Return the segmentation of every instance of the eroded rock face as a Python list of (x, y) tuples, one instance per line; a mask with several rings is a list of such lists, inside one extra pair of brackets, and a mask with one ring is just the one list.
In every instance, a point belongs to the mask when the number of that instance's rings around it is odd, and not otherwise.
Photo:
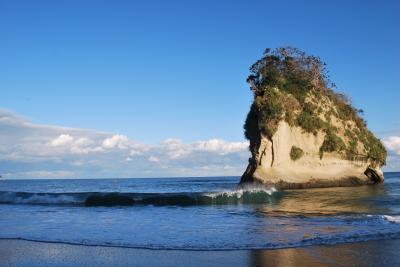
[[(271, 139), (261, 135), (261, 140), (252, 157), (246, 170), (241, 179), (241, 183), (248, 182), (257, 182), (282, 188), (302, 188), (361, 185), (366, 184), (373, 184), (383, 182), (384, 177), (380, 167), (375, 165), (375, 163), (366, 157), (359, 156), (358, 158), (344, 159), (343, 156), (335, 152), (329, 153), (325, 153), (321, 159), (320, 148), (324, 140), (324, 132), (319, 132), (315, 135), (310, 133), (306, 133), (299, 127), (291, 127), (284, 121), (280, 121), (276, 132)], [(303, 154), (299, 159), (293, 160), (290, 155), (291, 150), (294, 146), (303, 150)]]
[(339, 186), (350, 186), (383, 182), (384, 178), (380, 167), (386, 164), (387, 151), (380, 140), (369, 130), (363, 116), (363, 110), (353, 107), (349, 98), (342, 94), (334, 92), (335, 86), (329, 79), (325, 65), (318, 57), (308, 55), (295, 48), (287, 47), (273, 50), (267, 49), (262, 58), (250, 67), (250, 74), (247, 80), (253, 93), (254, 99), (244, 125), (245, 135), (250, 142), (249, 150), (252, 154), (247, 168), (240, 182), (258, 182), (276, 186), (280, 188), (301, 188)]

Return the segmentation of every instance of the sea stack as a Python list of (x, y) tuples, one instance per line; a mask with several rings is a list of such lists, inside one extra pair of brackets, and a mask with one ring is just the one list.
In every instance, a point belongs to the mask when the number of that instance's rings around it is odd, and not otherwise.
[(281, 189), (344, 186), (349, 186), (382, 183), (384, 178), (381, 168), (386, 162), (387, 152), (380, 140), (368, 129), (365, 121), (362, 117), (364, 111), (354, 108), (347, 97), (334, 91), (335, 87), (328, 77), (325, 64), (318, 57), (308, 55), (298, 49), (289, 47), (272, 50), (266, 49), (263, 57), (250, 67), (251, 75), (247, 78), (254, 95), (254, 99), (244, 125), (245, 135), (250, 142), (251, 157), (248, 166), (241, 179), (241, 183), (256, 182), (274, 186)]

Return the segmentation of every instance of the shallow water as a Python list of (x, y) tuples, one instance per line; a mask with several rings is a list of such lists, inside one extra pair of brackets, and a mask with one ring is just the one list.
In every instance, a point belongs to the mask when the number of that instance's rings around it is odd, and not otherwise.
[(173, 178), (147, 179), (101, 179), (79, 180), (1, 180), (0, 185), (0, 238), (20, 238), (32, 240), (74, 243), (80, 244), (121, 246), (160, 249), (216, 250), (294, 247), (322, 244), (334, 244), (368, 240), (400, 238), (400, 173), (385, 173), (385, 184), (373, 186), (278, 191), (273, 188), (237, 188), (239, 177)]

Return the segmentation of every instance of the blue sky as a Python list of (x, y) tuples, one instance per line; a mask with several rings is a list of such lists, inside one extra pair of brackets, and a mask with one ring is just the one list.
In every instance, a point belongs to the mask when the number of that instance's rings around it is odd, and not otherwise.
[[(397, 79), (399, 75), (400, 48), (400, 5), (398, 1), (298, 1), (15, 1), (0, 0), (0, 107), (6, 116), (28, 121), (31, 125), (45, 125), (89, 129), (93, 132), (124, 136), (130, 140), (153, 148), (172, 138), (188, 146), (196, 144), (200, 141), (218, 140), (228, 146), (244, 142), (242, 126), (252, 99), (250, 90), (245, 82), (249, 66), (261, 56), (264, 48), (291, 45), (321, 57), (327, 63), (332, 79), (342, 91), (349, 95), (357, 107), (363, 108), (370, 128), (382, 138), (400, 137), (400, 121), (398, 103), (400, 92)], [(32, 171), (71, 171), (64, 157), (61, 164), (30, 164)], [(30, 172), (29, 166), (14, 159), (12, 164), (3, 162), (0, 172), (11, 171)], [(399, 169), (400, 141), (390, 142), (392, 161), (389, 169)], [(226, 164), (234, 169), (220, 174), (240, 174), (242, 155)], [(133, 170), (123, 175), (138, 176), (145, 174)], [(75, 175), (89, 176), (90, 170), (83, 171)], [(171, 176), (180, 173), (169, 168)], [(106, 175), (121, 175), (117, 170)], [(60, 130), (57, 136), (70, 134)], [(218, 160), (207, 163), (217, 166)], [(209, 173), (221, 173), (211, 168)], [(150, 175), (162, 175), (161, 171)], [(188, 162), (184, 167), (190, 169)], [(5, 126), (0, 127), (6, 133)]]

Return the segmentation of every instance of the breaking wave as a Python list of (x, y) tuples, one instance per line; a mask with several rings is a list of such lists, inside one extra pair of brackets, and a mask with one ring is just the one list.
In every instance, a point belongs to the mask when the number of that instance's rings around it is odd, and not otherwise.
[(382, 217), (386, 220), (392, 223), (400, 223), (400, 215), (395, 216), (387, 215), (383, 215)]
[(204, 205), (221, 205), (244, 204), (256, 204), (269, 203), (273, 194), (278, 191), (274, 188), (253, 188), (239, 188), (235, 190), (228, 191), (199, 193), (195, 192), (169, 193), (138, 193), (100, 192), (59, 193), (42, 193), (20, 192), (12, 192), (6, 191), (0, 192), (0, 204), (55, 205), (70, 205), (93, 206), (122, 206), (145, 205), (165, 206), (170, 205), (181, 206)]

